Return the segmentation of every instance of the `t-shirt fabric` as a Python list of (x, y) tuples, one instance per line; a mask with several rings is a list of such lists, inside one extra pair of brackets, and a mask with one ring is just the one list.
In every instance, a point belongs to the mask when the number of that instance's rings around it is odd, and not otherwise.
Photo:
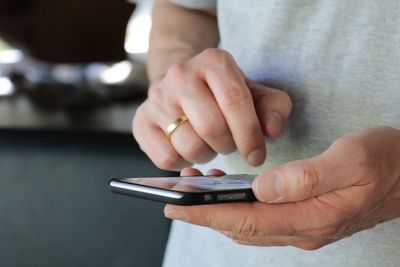
[[(281, 138), (267, 141), (268, 149), (268, 161), (259, 168), (251, 168), (237, 152), (227, 156), (219, 156), (210, 163), (198, 167), (203, 170), (219, 168), (231, 173), (259, 173), (275, 165), (320, 154), (336, 139), (348, 133), (364, 128), (380, 125), (385, 125), (400, 128), (400, 1), (390, 0), (319, 1), (315, 0), (220, 0), (216, 1), (172, 0), (177, 4), (190, 8), (217, 8), (220, 42), (219, 47), (231, 53), (241, 68), (250, 79), (287, 92), (292, 99), (293, 109)], [(291, 247), (256, 247), (239, 245), (213, 230), (176, 221), (172, 226), (163, 267), (195, 266), (322, 266), (400, 266), (400, 220), (397, 219), (356, 234), (315, 251), (306, 251)]]

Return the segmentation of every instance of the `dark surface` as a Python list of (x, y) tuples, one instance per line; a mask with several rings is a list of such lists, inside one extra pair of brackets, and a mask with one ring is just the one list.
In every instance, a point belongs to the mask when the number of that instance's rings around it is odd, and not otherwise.
[(162, 176), (167, 174), (156, 169), (151, 163), (139, 150), (130, 134), (123, 134), (44, 131), (0, 130), (0, 266), (160, 266), (168, 234), (169, 222), (163, 217), (162, 204), (113, 194), (107, 188), (108, 180), (113, 177), (142, 176)]
[[(26, 95), (15, 95), (13, 96), (0, 98), (0, 129), (47, 129), (67, 131), (76, 130), (81, 131), (81, 130), (94, 132), (101, 131), (124, 133), (130, 136), (131, 130), (131, 122), (137, 107), (142, 100), (138, 100), (125, 103), (117, 103), (90, 108), (62, 109), (58, 109), (48, 110), (36, 105)], [(53, 101), (50, 97), (46, 101), (51, 102)]]

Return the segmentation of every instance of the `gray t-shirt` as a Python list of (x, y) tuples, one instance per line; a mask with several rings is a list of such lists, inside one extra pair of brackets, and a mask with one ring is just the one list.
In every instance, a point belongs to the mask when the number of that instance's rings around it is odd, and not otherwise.
[[(250, 168), (238, 154), (220, 156), (200, 169), (221, 168), (230, 173), (259, 173), (268, 168), (285, 162), (308, 157), (321, 153), (336, 139), (345, 134), (363, 128), (380, 125), (385, 125), (400, 128), (400, 1), (390, 0), (319, 1), (315, 0), (221, 0), (217, 1), (174, 0), (174, 2), (190, 8), (209, 8), (217, 5), (218, 20), (221, 40), (220, 47), (230, 52), (249, 78), (265, 84), (288, 92), (294, 104), (291, 116), (285, 127), (285, 133), (280, 139), (268, 142), (268, 163), (258, 168)], [(318, 250), (310, 252), (290, 247), (253, 247), (237, 245), (220, 234), (209, 229), (178, 222), (173, 224), (164, 262), (164, 267), (193, 266), (387, 266), (400, 266), (400, 220), (394, 220), (354, 235)]]

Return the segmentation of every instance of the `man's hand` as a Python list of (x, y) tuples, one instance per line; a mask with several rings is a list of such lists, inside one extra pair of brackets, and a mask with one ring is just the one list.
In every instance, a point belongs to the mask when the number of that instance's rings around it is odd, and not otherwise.
[[(388, 127), (377, 127), (365, 129), (343, 137), (334, 142), (328, 150), (313, 158), (287, 163), (264, 172), (256, 178), (253, 184), (253, 191), (260, 202), (210, 205), (186, 207), (167, 205), (164, 212), (167, 217), (215, 229), (240, 244), (262, 246), (290, 245), (309, 250), (316, 249), (365, 229), (371, 228), (380, 223), (400, 217), (400, 130)], [(181, 174), (186, 175), (200, 174), (196, 169), (187, 169)], [(210, 174), (221, 174), (221, 171), (213, 170)]]
[[(163, 169), (181, 169), (194, 163), (203, 163), (209, 161), (218, 153), (228, 154), (238, 149), (246, 160), (253, 166), (257, 166), (263, 163), (266, 157), (265, 136), (275, 138), (281, 134), (283, 121), (287, 119), (291, 110), (291, 102), (289, 96), (285, 93), (248, 80), (239, 68), (231, 55), (223, 50), (215, 49), (207, 49), (191, 59), (172, 66), (161, 80), (154, 82), (149, 91), (148, 99), (138, 108), (133, 121), (133, 133), (141, 148), (157, 166)], [(164, 131), (171, 122), (185, 114), (189, 121), (183, 124), (174, 132), (169, 140)]]

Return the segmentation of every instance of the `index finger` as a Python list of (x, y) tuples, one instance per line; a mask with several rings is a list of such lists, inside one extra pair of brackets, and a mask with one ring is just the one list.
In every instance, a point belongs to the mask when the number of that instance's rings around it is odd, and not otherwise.
[(260, 165), (265, 161), (266, 155), (266, 150), (263, 132), (253, 102), (251, 93), (240, 70), (232, 58), (229, 54), (211, 50), (203, 57), (207, 57), (214, 62), (208, 65), (203, 71), (204, 79), (212, 92), (225, 118), (236, 145), (241, 153), (248, 163), (254, 166)]

